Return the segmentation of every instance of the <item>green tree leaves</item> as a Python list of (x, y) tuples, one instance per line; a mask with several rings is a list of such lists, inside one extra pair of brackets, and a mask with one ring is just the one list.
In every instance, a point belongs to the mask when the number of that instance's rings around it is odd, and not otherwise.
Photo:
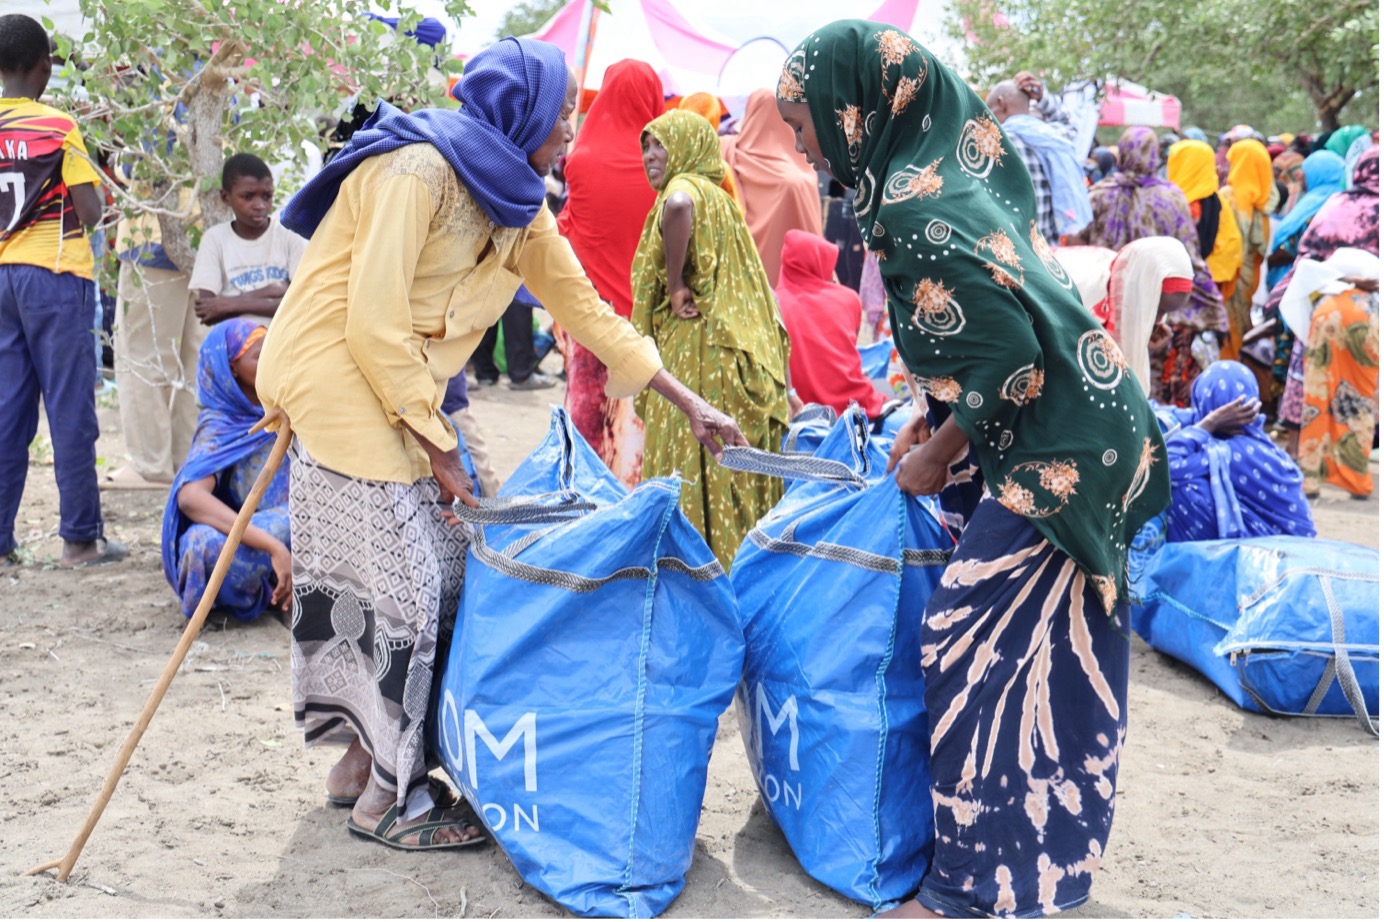
[(536, 31), (565, 5), (566, 0), (526, 0), (513, 5), (506, 13), (496, 34), (496, 39), (528, 35)]
[(1244, 121), (1266, 132), (1334, 129), (1342, 118), (1373, 126), (1378, 125), (1378, 5), (1372, 0), (1333, 0), (1329, 4), (1296, 0), (1130, 0), (1117, 4), (1104, 0), (956, 0), (951, 27), (964, 40), (964, 52), (974, 80), (984, 87), (1021, 69), (1044, 73), (1052, 83), (1120, 76), (1178, 96), (1184, 104), (1184, 124), (1198, 124), (1211, 131), (1221, 131)]
[[(158, 216), (171, 257), (180, 264), (191, 258), (197, 226), (224, 219), (218, 195), (220, 164), (238, 150), (254, 153), (271, 163), (300, 158), (304, 140), (320, 147), (324, 135), (357, 100), (393, 99), (407, 107), (445, 104), (445, 72), (459, 70), (446, 47), (435, 51), (403, 35), (423, 18), (417, 11), (395, 4), (390, 14), (402, 16), (399, 32), (364, 18), (366, 4), (350, 0), (81, 0), (82, 13), (92, 25), (85, 36), (60, 37), (58, 49), (74, 53), (50, 90), (61, 106), (78, 115), (89, 149), (105, 151), (129, 184), (116, 195), (124, 214)], [(447, 15), (454, 19), (470, 14), (465, 0), (446, 0)], [(200, 217), (186, 196), (179, 200), (177, 189), (196, 189)], [(295, 190), (291, 185), (277, 193), (281, 199)]]

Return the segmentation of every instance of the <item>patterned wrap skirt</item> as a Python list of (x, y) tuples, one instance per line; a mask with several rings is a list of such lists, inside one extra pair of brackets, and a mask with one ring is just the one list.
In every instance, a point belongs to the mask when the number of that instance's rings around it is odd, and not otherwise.
[(1309, 340), (1303, 348), (1303, 407), (1299, 457), (1306, 494), (1315, 496), (1324, 480), (1362, 499), (1374, 491), (1369, 459), (1377, 431), (1379, 415), (1379, 356), (1378, 295), (1353, 290), (1320, 300), (1312, 315)]
[(296, 438), (291, 449), (290, 507), (293, 539), (292, 691), (295, 717), (309, 747), (321, 744), (348, 745), (358, 738), (373, 760), (372, 775), (379, 786), (397, 790), (399, 807), (409, 817), (430, 807), (426, 783), (425, 719), (431, 696), (437, 650), (450, 637), (462, 587), (468, 541), (466, 528), (446, 526), (438, 511), (439, 485), (430, 477), (408, 484), (352, 478), (319, 465)]
[(988, 497), (980, 502), (924, 615), (922, 656), (931, 733), (934, 814), (937, 830), (935, 857), (917, 897), (924, 906), (949, 917), (1033, 917), (1069, 909), (1085, 901), (1107, 843), (1113, 817), (1116, 776), (1125, 733), (1129, 653), (1127, 605), (1120, 604), (1112, 618), (1073, 560), (1041, 536), (1029, 522)]

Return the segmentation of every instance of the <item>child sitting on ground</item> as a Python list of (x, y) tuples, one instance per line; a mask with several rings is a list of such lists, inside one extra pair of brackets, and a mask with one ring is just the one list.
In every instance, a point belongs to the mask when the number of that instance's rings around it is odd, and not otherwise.
[(269, 165), (254, 155), (240, 153), (229, 158), (223, 167), (221, 200), (233, 210), (234, 220), (210, 228), (203, 236), (189, 285), (196, 297), (195, 310), (202, 322), (210, 326), (228, 318), (245, 315), (273, 316), (302, 257), (307, 242), (272, 219), (274, 184)]

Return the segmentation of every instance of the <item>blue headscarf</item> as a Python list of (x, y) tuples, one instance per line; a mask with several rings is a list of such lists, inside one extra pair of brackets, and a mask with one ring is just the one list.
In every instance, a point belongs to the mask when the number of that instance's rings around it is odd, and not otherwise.
[(565, 100), (568, 76), (563, 52), (554, 45), (530, 39), (507, 38), (496, 43), (474, 57), (451, 93), (464, 107), (460, 110), (425, 109), (407, 114), (383, 101), (342, 151), (287, 204), (280, 219), (285, 227), (309, 238), (331, 207), (346, 176), (364, 160), (415, 143), (430, 143), (446, 158), (465, 187), (493, 222), (502, 227), (521, 228), (532, 222), (545, 202), (546, 183), (528, 163), (528, 155), (537, 150), (551, 133)]
[(163, 568), (170, 585), (177, 586), (178, 539), (190, 523), (178, 507), (177, 496), (183, 485), (220, 473), (274, 440), (274, 434), (269, 432), (249, 433), (249, 429), (261, 420), (264, 409), (250, 401), (238, 384), (231, 369), (231, 361), (241, 350), (250, 334), (264, 324), (240, 316), (213, 326), (200, 347), (197, 374), (198, 399), (201, 408), (188, 458), (178, 473), (171, 488), (162, 525), (161, 548)]
[(1014, 115), (1005, 120), (1003, 127), (1006, 133), (1034, 151), (1041, 162), (1049, 183), (1055, 220), (1060, 234), (1073, 234), (1087, 227), (1094, 219), (1084, 175), (1071, 143), (1062, 133), (1033, 115)]
[(1182, 134), (1184, 139), (1207, 142), (1207, 136), (1203, 130), (1194, 126), (1189, 126), (1183, 130)]
[(1092, 153), (1089, 159), (1094, 161), (1094, 166), (1088, 166), (1086, 170), (1088, 178), (1092, 184), (1101, 181), (1114, 171), (1116, 164), (1116, 159), (1113, 153), (1106, 147), (1096, 147)]
[[(1277, 226), (1270, 252), (1291, 246), (1292, 254), (1296, 257), (1297, 241), (1312, 219), (1330, 197), (1344, 188), (1345, 160), (1332, 151), (1322, 150), (1313, 153), (1304, 160), (1302, 166), (1305, 188), (1292, 209)], [(1267, 278), (1267, 289), (1271, 292), (1291, 268), (1290, 264), (1269, 268)]]
[[(1237, 434), (1221, 439), (1191, 423), (1166, 435), (1172, 485), (1172, 499), (1168, 527), (1168, 540), (1181, 541), (1268, 536), (1286, 534), (1312, 538), (1316, 534), (1309, 505), (1302, 489), (1303, 475), (1291, 458), (1264, 433), (1262, 414)], [(1206, 368), (1192, 384), (1192, 419), (1199, 422), (1214, 410), (1242, 396), (1258, 399), (1258, 384), (1251, 370), (1236, 361), (1217, 361)]]

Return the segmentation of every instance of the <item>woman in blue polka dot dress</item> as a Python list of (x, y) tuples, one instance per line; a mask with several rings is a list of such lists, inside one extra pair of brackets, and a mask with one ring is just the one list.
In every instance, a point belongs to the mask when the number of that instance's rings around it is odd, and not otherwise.
[(1299, 467), (1264, 431), (1255, 376), (1242, 363), (1220, 360), (1207, 367), (1192, 384), (1192, 408), (1174, 413), (1180, 427), (1165, 435), (1170, 468), (1173, 495), (1168, 524), (1168, 539), (1175, 542), (1280, 535), (1312, 537), (1316, 534)]

